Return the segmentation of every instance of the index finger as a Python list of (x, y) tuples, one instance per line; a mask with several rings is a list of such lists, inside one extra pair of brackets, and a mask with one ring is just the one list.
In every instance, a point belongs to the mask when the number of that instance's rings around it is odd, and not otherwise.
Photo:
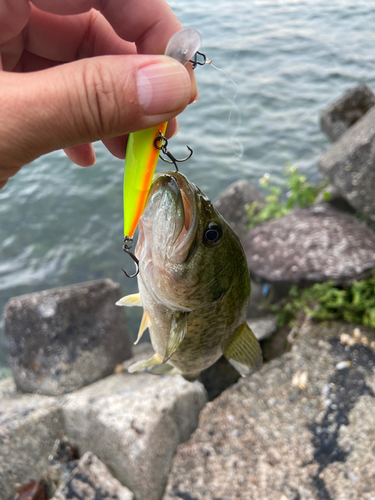
[(180, 23), (165, 0), (64, 0), (32, 0), (33, 4), (41, 10), (61, 15), (68, 15), (86, 12), (93, 8), (101, 12), (121, 38), (136, 44), (138, 53), (149, 54), (162, 54), (171, 36), (182, 28)]

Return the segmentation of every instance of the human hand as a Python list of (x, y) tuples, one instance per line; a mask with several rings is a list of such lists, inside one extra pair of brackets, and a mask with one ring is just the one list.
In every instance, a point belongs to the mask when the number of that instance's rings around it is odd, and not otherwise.
[(181, 29), (180, 23), (164, 0), (33, 0), (0, 0), (0, 188), (25, 164), (48, 152), (63, 148), (71, 160), (82, 166), (95, 164), (95, 154), (91, 142), (101, 139), (111, 153), (120, 158), (124, 158), (128, 133), (169, 121), (167, 136), (171, 136), (177, 129), (177, 122), (173, 118), (197, 97), (197, 89), (192, 70), (165, 56), (149, 54), (163, 54), (168, 41), (173, 34)]

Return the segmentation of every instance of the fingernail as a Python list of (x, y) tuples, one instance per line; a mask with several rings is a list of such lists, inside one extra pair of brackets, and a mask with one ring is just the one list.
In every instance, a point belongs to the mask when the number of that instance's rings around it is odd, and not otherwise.
[(143, 110), (146, 115), (155, 115), (169, 113), (179, 110), (187, 105), (189, 101), (191, 90), (191, 84), (189, 76), (187, 72), (181, 64), (168, 58), (165, 63), (157, 63), (142, 67), (138, 70), (137, 75), (138, 99)]

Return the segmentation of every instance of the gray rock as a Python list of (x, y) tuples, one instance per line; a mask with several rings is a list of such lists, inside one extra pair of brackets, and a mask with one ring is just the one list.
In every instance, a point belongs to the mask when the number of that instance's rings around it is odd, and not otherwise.
[(109, 377), (67, 396), (63, 408), (67, 434), (71, 442), (77, 444), (81, 452), (91, 451), (97, 455), (123, 484), (133, 491), (138, 500), (159, 500), (164, 490), (173, 457), (178, 444), (188, 439), (191, 433), (196, 427), (199, 413), (206, 401), (206, 392), (199, 382), (192, 383), (186, 382), (181, 376), (156, 376), (145, 373), (130, 374), (124, 373)]
[(258, 340), (261, 341), (266, 339), (270, 337), (276, 332), (278, 324), (278, 320), (277, 315), (269, 314), (262, 317), (251, 319), (247, 319), (247, 324), (251, 329)]
[(327, 205), (319, 205), (309, 208), (298, 209), (276, 220), (262, 224), (249, 231), (248, 236), (243, 242), (250, 272), (252, 277), (265, 282), (304, 285), (331, 280), (340, 285), (349, 284), (355, 279), (361, 279), (370, 275), (372, 270), (375, 266), (375, 234), (367, 226), (351, 215), (337, 210)]
[(373, 500), (375, 490), (375, 351), (375, 333), (363, 330), (358, 336), (348, 335), (350, 343), (342, 337), (351, 331), (349, 324), (339, 324), (335, 326), (307, 325), (289, 353), (267, 364), (258, 372), (247, 379), (242, 379), (213, 402), (207, 404), (201, 414), (199, 426), (189, 441), (178, 448), (164, 499), (215, 500), (249, 499), (266, 500), (296, 499), (313, 500)]
[(231, 226), (240, 238), (247, 232), (248, 226), (248, 218), (245, 206), (255, 202), (261, 206), (261, 205), (265, 204), (265, 199), (249, 181), (245, 180), (238, 180), (230, 185), (213, 201), (214, 206)]
[(119, 285), (110, 280), (104, 279), (30, 294), (12, 298), (5, 307), (5, 331), (8, 347), (11, 367), (17, 388), (25, 392), (36, 392), (49, 395), (59, 395), (79, 388), (112, 373), (116, 364), (130, 357), (131, 353), (130, 343), (126, 328), (124, 312), (121, 308), (115, 307), (115, 302), (121, 297)]
[(239, 373), (229, 362), (224, 356), (221, 356), (213, 365), (202, 371), (198, 379), (204, 386), (207, 392), (208, 401), (211, 401), (220, 395), (225, 390), (235, 384), (240, 377)]
[(11, 389), (7, 386), (1, 395), (0, 414), (0, 498), (6, 500), (22, 485), (32, 479), (39, 480), (47, 464), (56, 439), (60, 438), (63, 428), (63, 418), (59, 403), (53, 398), (35, 395), (21, 395), (13, 394)]
[(351, 88), (340, 97), (323, 109), (320, 115), (320, 124), (322, 129), (331, 141), (336, 141), (342, 134), (362, 117), (369, 109), (375, 105), (375, 96), (369, 87), (364, 84), (360, 84)]
[(90, 452), (85, 453), (71, 473), (67, 481), (56, 493), (52, 500), (97, 500), (101, 499), (122, 500), (133, 500), (134, 496), (132, 492), (125, 487), (116, 479), (111, 474), (106, 466), (94, 455)]
[[(272, 283), (261, 279), (254, 273), (251, 280), (251, 289), (250, 304), (247, 313), (247, 319), (252, 320), (261, 319), (268, 314), (270, 305), (278, 302), (288, 295), (291, 287), (291, 283), (281, 282)], [(244, 237), (244, 242), (246, 242), (246, 237)]]
[(322, 156), (319, 161), (319, 168), (329, 179), (342, 196), (361, 214), (370, 221), (375, 222), (375, 199), (374, 195), (375, 181), (375, 108), (373, 108), (356, 123), (342, 135), (340, 139), (331, 146)]
[(17, 391), (14, 380), (12, 377), (6, 379), (0, 380), (0, 400), (7, 398), (9, 398), (15, 395)]
[(347, 212), (353, 214), (355, 214), (356, 211), (331, 183), (320, 192), (314, 201), (314, 205), (318, 205), (323, 203), (327, 203), (333, 207), (341, 211)]

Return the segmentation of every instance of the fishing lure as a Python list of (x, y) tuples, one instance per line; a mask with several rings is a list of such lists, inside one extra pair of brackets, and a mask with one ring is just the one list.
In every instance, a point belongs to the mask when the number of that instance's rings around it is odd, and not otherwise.
[[(157, 147), (158, 141), (162, 143), (168, 122), (166, 122), (157, 126), (129, 134), (126, 153), (123, 192), (124, 222), (124, 238), (123, 249), (130, 254), (132, 239), (140, 217), (143, 211), (161, 148)], [(197, 61), (198, 50), (201, 44), (201, 35), (196, 29), (188, 28), (180, 31), (171, 37), (164, 53), (185, 65), (190, 60), (194, 67), (201, 63)]]

